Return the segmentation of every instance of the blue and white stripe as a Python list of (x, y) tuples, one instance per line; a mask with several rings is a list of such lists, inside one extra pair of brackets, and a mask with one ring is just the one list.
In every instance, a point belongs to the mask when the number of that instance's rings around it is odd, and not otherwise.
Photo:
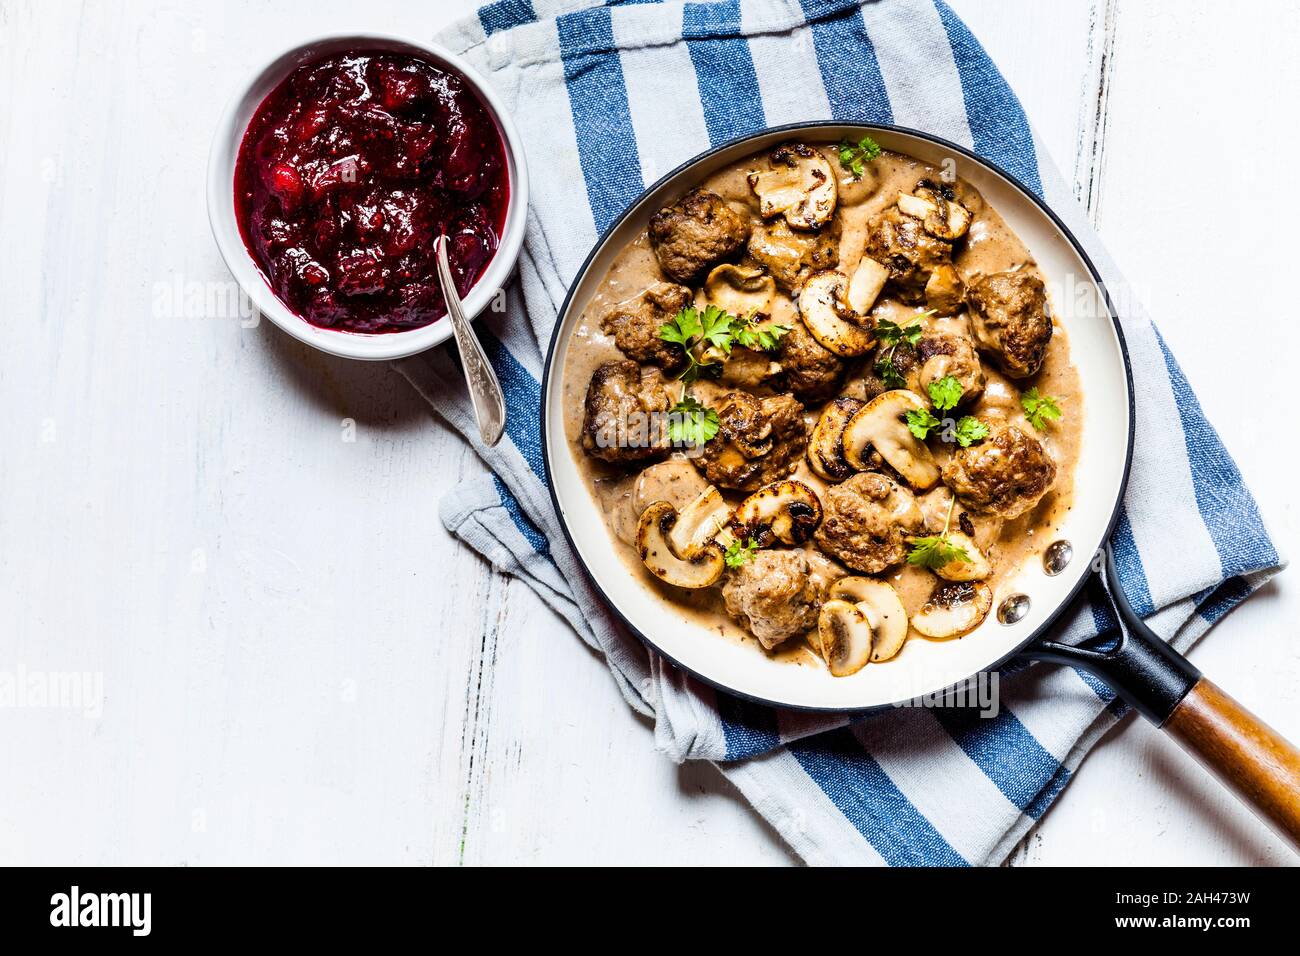
[[(598, 236), (648, 183), (708, 146), (766, 126), (812, 119), (880, 121), (919, 127), (971, 148), (1012, 172), (1047, 200), (1084, 244), (1119, 302), (1134, 300), (1038, 144), (1014, 94), (968, 29), (941, 0), (726, 0), (695, 3), (570, 0), (498, 0), (439, 38), (479, 66), (509, 100), (525, 141), (534, 188), (518, 288), (511, 289), (509, 310), (480, 321), (479, 329), (508, 396), (507, 438), (495, 450), (480, 447), (458, 371), (442, 349), (398, 366), (447, 421), (473, 442), (492, 473), (470, 481), (441, 504), (444, 524), (498, 567), (525, 580), (605, 659), (630, 705), (655, 719), (657, 746), (675, 760), (708, 759), (719, 767), (804, 858), (813, 863), (982, 864), (999, 863), (1068, 782), (1083, 756), (1126, 709), (1102, 683), (1071, 668), (1017, 667), (1002, 673), (1001, 714), (987, 721), (960, 710), (904, 710), (857, 720), (777, 711), (718, 694), (654, 657), (604, 613), (561, 533), (544, 484), (538, 435), (542, 355), (568, 284)], [(1204, 416), (1176, 361), (1144, 314), (1122, 315), (1134, 368), (1139, 444), (1124, 510), (1112, 541), (1126, 592), (1157, 632), (1184, 650), (1278, 570), (1281, 561), (1239, 472)], [(1108, 609), (1081, 601), (1059, 626), (1065, 639), (1102, 639), (1115, 628)], [(1179, 561), (1153, 560), (1177, 541)]]

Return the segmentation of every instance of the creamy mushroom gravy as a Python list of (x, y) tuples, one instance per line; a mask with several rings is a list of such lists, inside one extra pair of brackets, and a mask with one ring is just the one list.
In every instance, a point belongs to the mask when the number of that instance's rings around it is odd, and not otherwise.
[[(587, 456), (581, 446), (585, 395), (593, 372), (603, 363), (626, 359), (602, 328), (602, 318), (619, 306), (631, 303), (650, 287), (666, 281), (644, 228), (617, 256), (572, 333), (563, 374), (565, 429), (571, 452), (628, 570), (664, 599), (664, 612), (743, 644), (772, 658), (822, 668), (826, 666), (805, 639), (791, 638), (770, 651), (726, 613), (719, 585), (696, 591), (675, 588), (655, 578), (642, 563), (633, 544), (638, 510), (659, 498), (683, 507), (694, 495), (675, 491), (669, 478), (636, 488), (637, 478), (650, 464), (624, 469)], [(1006, 595), (1001, 586), (1013, 572), (1052, 543), (1070, 509), (1084, 413), (1079, 375), (1071, 362), (1068, 337), (1053, 308), (1053, 335), (1040, 371), (1017, 386), (984, 359), (985, 393), (965, 412), (984, 418), (1001, 418), (1037, 436), (1058, 465), (1054, 488), (1030, 512), (1009, 521), (972, 513), (976, 542), (990, 559), (994, 608)], [(886, 151), (869, 163), (860, 181), (841, 168), (835, 143), (813, 143), (829, 159), (838, 179), (839, 270), (850, 276), (863, 256), (868, 220), (925, 179), (942, 181), (941, 170), (911, 157)], [(951, 184), (959, 201), (971, 211), (974, 221), (952, 260), (962, 280), (1011, 269), (1038, 270), (1025, 245), (971, 185), (960, 179)], [(758, 224), (758, 203), (745, 178), (767, 155), (762, 152), (721, 170), (700, 183)], [(910, 619), (925, 603), (937, 581), (932, 571), (903, 564), (874, 576), (893, 585)], [(1034, 386), (1058, 399), (1063, 415), (1044, 432), (1030, 427), (1019, 402), (1020, 392)], [(943, 523), (949, 493), (942, 483), (916, 498), (934, 534)], [(907, 325), (923, 308), (888, 299), (888, 289), (872, 310), (871, 317)], [(788, 326), (801, 321), (795, 301), (778, 293), (771, 320)], [(805, 456), (790, 477), (808, 484), (823, 500), (827, 483), (810, 470)], [(969, 325), (964, 311), (953, 317), (922, 319), (932, 329), (953, 322)], [(952, 452), (950, 444), (932, 440), (929, 444), (940, 466)], [(691, 387), (705, 404), (717, 384), (701, 380)], [(823, 406), (808, 407), (805, 420), (810, 431)], [(853, 396), (857, 374), (851, 374), (839, 394)], [(726, 499), (735, 506), (747, 493), (723, 490)], [(915, 370), (908, 375), (909, 386), (918, 391)], [(909, 641), (928, 638), (909, 628)], [(811, 540), (804, 549), (818, 550)]]

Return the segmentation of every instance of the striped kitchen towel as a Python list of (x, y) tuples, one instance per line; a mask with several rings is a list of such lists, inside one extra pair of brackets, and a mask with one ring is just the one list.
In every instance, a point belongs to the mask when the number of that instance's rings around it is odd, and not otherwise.
[[(545, 487), (538, 416), (543, 354), (567, 286), (598, 237), (649, 183), (705, 148), (771, 125), (826, 118), (917, 127), (964, 145), (1008, 170), (1047, 201), (1082, 241), (1119, 304), (1134, 371), (1140, 441), (1113, 545), (1126, 593), (1156, 630), (1184, 651), (1281, 566), (1254, 502), (1168, 349), (1127, 288), (1037, 141), (1013, 93), (971, 33), (942, 0), (769, 0), (594, 4), (589, 0), (497, 0), (439, 38), (480, 68), (511, 105), (528, 153), (533, 196), (518, 284), (509, 290), (507, 311), (485, 316), (477, 325), (505, 390), (510, 408), (505, 440), (494, 450), (480, 446), (461, 376), (446, 348), (404, 361), (398, 367), (448, 421), (475, 445), (491, 473), (466, 483), (441, 503), (446, 526), (503, 571), (526, 581), (605, 659), (629, 704), (655, 720), (657, 746), (675, 760), (712, 760), (805, 859), (811, 863), (992, 864), (1000, 862), (1059, 794), (1088, 750), (1125, 710), (1103, 685), (1068, 667), (1033, 667), (1002, 674), (1000, 712), (991, 720), (965, 709), (902, 709), (855, 720), (771, 710), (725, 696), (680, 673), (626, 633), (604, 609), (566, 544)], [(1060, 626), (1065, 640), (1094, 635), (1108, 627), (1107, 615), (1082, 601)]]

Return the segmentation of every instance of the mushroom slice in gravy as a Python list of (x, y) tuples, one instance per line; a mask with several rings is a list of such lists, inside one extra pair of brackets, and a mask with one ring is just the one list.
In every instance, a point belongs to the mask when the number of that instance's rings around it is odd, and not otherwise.
[(872, 448), (916, 490), (927, 490), (939, 480), (939, 470), (931, 451), (925, 443), (913, 435), (908, 426), (907, 413), (925, 411), (925, 403), (914, 393), (903, 388), (882, 393), (853, 415), (845, 425), (842, 440), (845, 459), (853, 468), (867, 471), (871, 466), (865, 455)]
[(827, 158), (821, 151), (802, 143), (785, 143), (773, 150), (764, 169), (748, 173), (747, 181), (760, 203), (760, 213), (765, 220), (781, 215), (792, 228), (815, 231), (828, 223), (835, 210), (837, 197), (836, 180)]
[(811, 538), (821, 520), (822, 510), (819, 498), (806, 484), (793, 480), (785, 480), (768, 485), (746, 498), (733, 517), (733, 532), (737, 538), (755, 540), (760, 547), (765, 547), (775, 539), (787, 544), (802, 544)]
[(828, 270), (811, 275), (799, 295), (800, 314), (807, 329), (822, 346), (841, 357), (864, 355), (874, 347), (875, 339), (871, 331), (848, 305), (847, 296), (849, 281), (842, 272)]
[(654, 502), (642, 513), (638, 526), (637, 545), (643, 564), (658, 578), (668, 584), (685, 589), (697, 589), (709, 587), (721, 577), (725, 562), (721, 547), (711, 542), (699, 547), (691, 558), (677, 554), (672, 548), (670, 541), (671, 533), (679, 518), (677, 510), (667, 502)]
[(818, 648), (833, 676), (842, 677), (850, 676), (863, 668), (871, 658), (873, 643), (872, 629), (863, 611), (856, 605), (846, 601), (833, 599), (825, 602), (821, 608), (818, 621)]
[(833, 584), (828, 597), (852, 602), (863, 613), (871, 627), (873, 636), (871, 660), (875, 662), (887, 660), (897, 655), (907, 640), (909, 628), (908, 615), (894, 588), (886, 582), (866, 577), (853, 576), (840, 579)]
[(993, 593), (984, 582), (950, 582), (938, 585), (925, 605), (912, 617), (911, 624), (920, 634), (933, 639), (949, 639), (963, 636), (976, 628), (986, 617), (992, 605)]

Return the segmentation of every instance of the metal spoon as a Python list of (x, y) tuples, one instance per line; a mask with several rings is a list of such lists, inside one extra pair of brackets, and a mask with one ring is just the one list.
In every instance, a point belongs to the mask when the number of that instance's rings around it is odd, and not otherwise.
[(496, 445), (502, 436), (506, 419), (506, 406), (501, 386), (489, 361), (463, 312), (461, 303), (448, 261), (446, 235), (441, 235), (437, 241), (438, 271), (445, 301), (454, 332), (482, 441), (490, 447)]

